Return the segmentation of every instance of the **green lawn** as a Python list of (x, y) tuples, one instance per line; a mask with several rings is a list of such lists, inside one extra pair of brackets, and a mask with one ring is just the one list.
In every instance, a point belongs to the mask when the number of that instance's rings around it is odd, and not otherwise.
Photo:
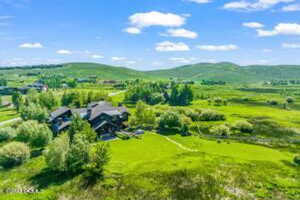
[(18, 117), (18, 115), (15, 109), (10, 108), (0, 107), (0, 122), (1, 122), (12, 119)]

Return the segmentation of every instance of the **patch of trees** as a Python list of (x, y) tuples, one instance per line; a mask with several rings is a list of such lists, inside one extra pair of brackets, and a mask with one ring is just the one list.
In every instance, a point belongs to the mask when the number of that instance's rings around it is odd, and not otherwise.
[(138, 101), (135, 112), (134, 112), (130, 118), (129, 123), (130, 127), (136, 128), (151, 129), (155, 128), (156, 122), (156, 117), (154, 109), (149, 106), (143, 102), (142, 101)]
[(202, 80), (201, 83), (201, 85), (226, 85), (226, 82), (224, 81), (208, 80)]
[(22, 69), (26, 70), (33, 69), (41, 69), (56, 68), (60, 68), (65, 66), (63, 65), (37, 65), (33, 66), (24, 66), (8, 67), (1, 67), (0, 70), (9, 70)]
[(155, 105), (161, 103), (168, 103), (173, 106), (185, 106), (190, 104), (193, 99), (193, 92), (190, 85), (186, 84), (177, 84), (173, 82), (171, 85), (163, 82), (142, 82), (129, 88), (125, 95), (125, 103), (136, 103), (141, 100), (150, 105)]
[(93, 182), (99, 178), (101, 178), (103, 175), (104, 166), (108, 163), (109, 157), (108, 146), (102, 142), (96, 143), (96, 134), (92, 128), (90, 127), (89, 123), (78, 117), (72, 121), (72, 126), (67, 133), (63, 133), (52, 142), (45, 150), (44, 154), (49, 170), (56, 172), (70, 174), (74, 174), (83, 173), (89, 182)]
[(100, 101), (105, 100), (109, 100), (107, 93), (102, 92), (88, 91), (90, 92), (82, 91), (72, 91), (70, 92), (64, 92), (61, 99), (61, 105), (66, 106), (74, 106), (78, 108), (83, 107), (92, 102)]
[(9, 168), (20, 165), (26, 161), (30, 158), (30, 149), (25, 143), (19, 142), (11, 142), (7, 144), (0, 148), (0, 166), (1, 166), (5, 168)]
[(5, 79), (1, 78), (0, 81), (0, 86), (7, 86), (8, 81)]
[(300, 85), (300, 80), (272, 80), (268, 82), (266, 81), (265, 80), (264, 85), (280, 86), (295, 85)]

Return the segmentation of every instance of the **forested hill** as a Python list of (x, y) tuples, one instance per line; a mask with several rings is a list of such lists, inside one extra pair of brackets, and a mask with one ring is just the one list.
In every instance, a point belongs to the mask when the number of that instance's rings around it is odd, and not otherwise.
[(287, 65), (269, 66), (259, 65), (245, 66), (241, 66), (231, 63), (224, 62), (222, 63), (202, 63), (190, 65), (187, 65), (179, 67), (166, 70), (159, 70), (147, 72), (152, 76), (167, 77), (175, 77), (192, 80), (196, 81), (205, 79), (206, 80), (220, 80), (230, 82), (252, 82), (273, 80), (277, 80), (300, 79), (300, 65)]
[(224, 62), (220, 63), (202, 63), (183, 66), (165, 70), (147, 71), (139, 71), (123, 67), (118, 67), (93, 63), (71, 63), (59, 65), (25, 67), (5, 68), (0, 69), (0, 74), (26, 74), (30, 72), (36, 72), (44, 74), (61, 74), (78, 78), (82, 78), (92, 76), (96, 76), (101, 79), (125, 80), (138, 78), (145, 79), (159, 79), (178, 78), (186, 80), (200, 81), (203, 80), (210, 80), (223, 81), (235, 83), (252, 82), (257, 82), (273, 80), (300, 80), (300, 65), (289, 65), (267, 66), (262, 65), (240, 66), (233, 63)]

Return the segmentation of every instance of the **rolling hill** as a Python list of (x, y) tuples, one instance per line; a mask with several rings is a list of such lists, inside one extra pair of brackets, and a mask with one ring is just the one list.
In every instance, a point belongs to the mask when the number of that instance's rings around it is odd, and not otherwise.
[(61, 67), (37, 67), (31, 68), (31, 67), (7, 69), (8, 68), (0, 70), (0, 74), (9, 74), (13, 75), (20, 74), (24, 74), (30, 72), (39, 72), (45, 74), (62, 74), (73, 77), (88, 77), (94, 75), (101, 79), (126, 80), (139, 78), (152, 80), (157, 79), (180, 78), (180, 79), (197, 81), (206, 80), (220, 80), (235, 83), (258, 82), (271, 80), (300, 79), (300, 65), (287, 65), (267, 66), (263, 65), (241, 66), (227, 62), (222, 62), (220, 63), (202, 63), (182, 66), (170, 69), (150, 71), (139, 71), (123, 67), (118, 67), (107, 65), (92, 63), (69, 63), (61, 65)]
[(197, 81), (205, 79), (206, 80), (221, 80), (229, 82), (252, 82), (273, 80), (280, 79), (300, 79), (300, 66), (294, 65), (262, 66), (264, 65), (243, 66), (236, 65), (236, 64), (225, 62), (213, 64), (211, 63), (202, 63), (190, 65), (183, 66), (171, 69), (165, 70), (159, 70), (147, 72), (152, 76), (156, 76), (164, 78), (171, 77), (175, 77), (183, 79), (187, 79)]

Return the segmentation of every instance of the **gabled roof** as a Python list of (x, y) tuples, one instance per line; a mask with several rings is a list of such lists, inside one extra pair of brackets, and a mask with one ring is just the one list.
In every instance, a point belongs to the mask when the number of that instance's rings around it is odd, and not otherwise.
[(110, 116), (120, 115), (125, 112), (127, 112), (127, 109), (124, 107), (113, 107), (112, 104), (104, 101), (101, 101), (97, 103), (98, 104), (93, 103), (91, 108), (90, 109), (90, 113), (89, 120), (91, 121), (93, 120), (102, 114), (106, 114)]
[(50, 114), (50, 122), (57, 118), (58, 117), (66, 113), (72, 111), (67, 107), (60, 107), (60, 108)]

